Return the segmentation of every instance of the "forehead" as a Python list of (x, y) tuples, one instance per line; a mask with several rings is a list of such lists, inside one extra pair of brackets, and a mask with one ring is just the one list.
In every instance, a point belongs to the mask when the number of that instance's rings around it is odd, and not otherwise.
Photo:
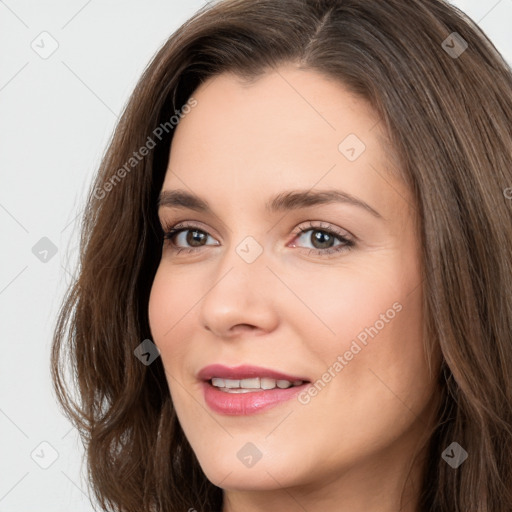
[(199, 87), (193, 95), (198, 103), (191, 113), (183, 117), (177, 129), (174, 142), (175, 147), (186, 136), (186, 143), (192, 143), (199, 148), (214, 146), (221, 150), (217, 145), (229, 143), (232, 150), (238, 142), (251, 155), (261, 155), (262, 146), (276, 154), (287, 152), (289, 157), (299, 153), (299, 143), (308, 141), (307, 150), (318, 149), (317, 153), (324, 153), (326, 158), (333, 154), (337, 156), (339, 152), (338, 144), (348, 135), (357, 135), (367, 146), (381, 135), (378, 127), (379, 117), (365, 101), (347, 91), (342, 85), (315, 72), (303, 70), (290, 66), (267, 73), (249, 84), (237, 75), (226, 73), (213, 77)]
[(290, 188), (310, 189), (314, 187), (342, 189), (348, 193), (362, 197), (385, 215), (397, 206), (397, 196), (408, 194), (400, 183), (391, 184), (392, 178), (389, 173), (393, 165), (386, 138), (376, 113), (366, 101), (350, 92), (339, 82), (329, 79), (318, 73), (299, 69), (290, 65), (268, 73), (249, 84), (236, 75), (227, 72), (212, 78), (199, 87), (192, 96), (198, 103), (189, 113), (183, 116), (175, 132), (170, 153), (169, 167), (162, 189), (189, 188), (198, 194), (219, 195), (228, 190), (242, 194), (250, 190), (266, 196)]

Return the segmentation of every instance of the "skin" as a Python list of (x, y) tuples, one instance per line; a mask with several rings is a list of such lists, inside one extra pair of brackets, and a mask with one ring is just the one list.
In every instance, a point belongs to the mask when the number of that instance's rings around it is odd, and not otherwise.
[[(176, 253), (170, 240), (165, 242), (148, 304), (152, 337), (159, 348), (179, 421), (209, 481), (224, 489), (224, 512), (296, 510), (358, 512), (417, 511), (417, 491), (422, 471), (421, 459), (412, 462), (430, 420), (435, 392), (423, 347), (420, 249), (416, 212), (410, 192), (393, 171), (378, 117), (368, 104), (352, 94), (340, 83), (290, 64), (267, 73), (250, 85), (228, 72), (208, 80), (193, 95), (198, 105), (177, 126), (162, 190), (185, 190), (206, 199), (214, 212), (210, 214), (174, 207), (159, 207), (160, 220), (167, 228), (187, 220), (209, 235), (194, 253)], [(330, 367), (332, 379), (305, 404), (293, 399), (266, 411), (247, 416), (228, 416), (212, 412), (205, 403), (197, 373), (211, 363), (257, 365), (317, 381)], [(341, 190), (369, 204), (381, 218), (360, 207), (342, 202), (267, 214), (264, 203), (278, 193), (296, 189)], [(327, 256), (310, 250), (326, 251), (311, 237), (316, 233), (327, 226), (355, 239), (354, 247)], [(332, 368), (359, 334), (385, 316), (388, 321), (338, 373)], [(348, 134), (356, 134), (367, 148), (352, 162), (337, 148)], [(253, 263), (246, 263), (235, 249), (249, 235), (260, 244), (262, 252)], [(249, 441), (263, 454), (253, 467), (245, 467), (236, 454)], [(185, 232), (173, 241), (182, 248), (191, 248)], [(386, 313), (395, 303), (402, 307), (390, 320)], [(311, 230), (298, 237), (296, 227)], [(400, 494), (404, 490), (404, 501), (400, 510)]]

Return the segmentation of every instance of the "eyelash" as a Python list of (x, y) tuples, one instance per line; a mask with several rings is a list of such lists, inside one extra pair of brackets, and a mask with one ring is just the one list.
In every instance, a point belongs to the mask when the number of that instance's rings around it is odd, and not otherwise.
[[(337, 230), (330, 225), (316, 225), (311, 222), (305, 227), (298, 228), (293, 233), (294, 239), (301, 236), (309, 231), (318, 231), (326, 233), (342, 243), (337, 246), (325, 249), (307, 249), (309, 254), (324, 256), (349, 251), (355, 246), (355, 241), (343, 235)], [(190, 224), (186, 222), (182, 222), (173, 226), (165, 225), (163, 231), (164, 242), (168, 241), (172, 251), (176, 254), (182, 253), (184, 251), (188, 254), (196, 252), (206, 246), (186, 248), (177, 247), (172, 240), (176, 236), (182, 232), (187, 231), (198, 231), (207, 235), (211, 236), (210, 234), (196, 225)]]

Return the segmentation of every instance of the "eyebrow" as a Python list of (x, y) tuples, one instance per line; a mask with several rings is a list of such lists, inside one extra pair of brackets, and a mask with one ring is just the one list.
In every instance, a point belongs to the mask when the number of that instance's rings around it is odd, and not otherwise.
[[(322, 190), (318, 191), (306, 190), (291, 190), (279, 194), (269, 200), (265, 205), (265, 209), (270, 213), (300, 209), (323, 204), (341, 203), (359, 207), (367, 211), (377, 218), (383, 219), (382, 215), (367, 203), (356, 197), (340, 190)], [(194, 194), (188, 192), (184, 190), (165, 190), (160, 193), (158, 200), (158, 208), (164, 207), (190, 209), (198, 212), (209, 213), (213, 213), (207, 201)]]

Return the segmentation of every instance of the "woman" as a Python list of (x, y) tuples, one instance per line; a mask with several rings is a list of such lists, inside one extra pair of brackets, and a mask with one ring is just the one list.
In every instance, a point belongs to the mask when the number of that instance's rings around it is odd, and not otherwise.
[[(226, 0), (199, 12), (167, 41), (144, 73), (122, 117), (92, 189), (83, 226), (80, 276), (66, 299), (56, 328), (52, 367), (58, 397), (85, 439), (91, 484), (104, 509), (125, 511), (255, 511), (264, 510), (381, 511), (509, 511), (512, 507), (512, 222), (512, 76), (510, 68), (482, 32), (456, 8), (437, 0), (279, 0)], [(63, 378), (68, 353), (80, 395), (77, 401)]]

